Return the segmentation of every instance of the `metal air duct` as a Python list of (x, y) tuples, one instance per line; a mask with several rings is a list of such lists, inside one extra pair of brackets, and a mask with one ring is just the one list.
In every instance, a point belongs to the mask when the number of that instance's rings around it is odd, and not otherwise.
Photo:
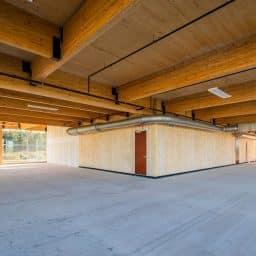
[(150, 124), (165, 124), (177, 126), (186, 127), (204, 130), (215, 131), (229, 132), (233, 132), (237, 131), (237, 126), (227, 127), (221, 127), (210, 124), (204, 122), (198, 121), (182, 118), (169, 116), (157, 115), (152, 115), (150, 116), (145, 116), (127, 119), (100, 124), (91, 125), (74, 128), (69, 128), (66, 132), (70, 135), (76, 135), (93, 133), (110, 130), (128, 127), (135, 126)]

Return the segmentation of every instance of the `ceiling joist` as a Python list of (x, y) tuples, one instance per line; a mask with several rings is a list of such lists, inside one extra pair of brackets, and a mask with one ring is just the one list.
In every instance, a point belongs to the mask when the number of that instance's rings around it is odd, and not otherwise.
[(225, 92), (231, 95), (231, 97), (224, 99), (214, 95), (208, 92), (200, 93), (189, 96), (178, 98), (168, 102), (167, 106), (167, 110), (171, 112), (180, 113), (184, 113), (185, 111), (201, 109), (209, 107), (221, 106), (224, 105), (256, 100), (256, 81), (252, 81), (242, 84), (229, 86), (224, 88)]
[(256, 122), (256, 114), (251, 114), (253, 115), (236, 116), (232, 117), (219, 118), (215, 120), (216, 124), (228, 125), (228, 124), (232, 125), (242, 123), (252, 123)]
[(169, 71), (166, 71), (125, 85), (119, 89), (120, 100), (131, 101), (180, 88), (193, 85), (201, 82), (206, 81), (227, 75), (256, 67), (256, 35), (246, 40), (218, 50), (205, 54), (194, 59), (189, 62), (176, 67)]
[(203, 109), (194, 111), (195, 117), (202, 120), (209, 120), (219, 118), (234, 116), (248, 115), (252, 114), (256, 114), (256, 101), (248, 101), (250, 102), (245, 102), (237, 104), (233, 104)]
[(136, 107), (124, 104), (116, 104), (115, 102), (105, 99), (95, 97), (78, 93), (71, 92), (58, 88), (54, 88), (47, 86), (43, 84), (34, 86), (29, 85), (26, 81), (10, 77), (0, 75), (0, 89), (5, 89), (18, 92), (31, 94), (46, 97), (56, 99), (54, 98), (61, 99), (66, 101), (89, 105), (91, 106), (103, 108), (116, 111), (132, 113), (141, 114), (150, 114), (152, 111), (141, 109), (137, 109)]
[(68, 116), (60, 115), (52, 113), (47, 113), (32, 111), (26, 109), (26, 110), (17, 109), (11, 108), (0, 107), (0, 113), (2, 114), (11, 115), (9, 116), (13, 115), (21, 117), (39, 118), (67, 122), (72, 122), (77, 123), (85, 121), (89, 122), (90, 121), (87, 117), (87, 119), (83, 118)]
[(59, 68), (80, 51), (95, 40), (105, 31), (111, 28), (121, 17), (124, 11), (127, 11), (130, 7), (134, 5), (136, 1), (132, 0), (89, 0), (84, 2), (84, 3), (80, 8), (65, 24), (63, 28), (63, 40), (61, 48), (61, 60), (57, 62), (47, 59), (39, 57), (33, 61), (32, 69), (34, 79), (43, 80)]
[(60, 126), (73, 127), (77, 126), (77, 124), (76, 122), (68, 121), (56, 120), (48, 118), (41, 118), (26, 116), (12, 115), (1, 113), (0, 114), (0, 120), (6, 121), (9, 122), (16, 122), (21, 123), (23, 122), (33, 124), (42, 124), (47, 125)]
[(26, 51), (40, 56), (46, 58), (53, 58), (53, 37), (60, 37), (60, 31), (58, 27), (45, 21), (40, 18), (26, 12), (4, 1), (0, 1), (0, 42)]
[(84, 111), (73, 109), (62, 107), (56, 107), (51, 105), (34, 103), (30, 101), (9, 99), (2, 97), (0, 97), (0, 107), (3, 108), (15, 109), (19, 110), (28, 111), (32, 111), (38, 113), (38, 116), (40, 113), (47, 114), (53, 114), (56, 116), (60, 116), (61, 118), (68, 117), (78, 118), (85, 119), (90, 119), (95, 118), (101, 116), (101, 115)]
[(32, 104), (39, 104), (63, 108), (71, 110), (75, 110), (74, 111), (75, 114), (77, 109), (83, 112), (89, 112), (101, 114), (111, 114), (114, 112), (112, 111), (101, 108), (94, 107), (82, 104), (74, 103), (69, 102), (57, 99), (54, 99), (54, 101), (50, 98), (21, 93), (13, 91), (3, 90), (1, 88), (0, 93), (0, 97), (2, 98), (18, 100), (26, 101), (31, 103)]
[[(135, 105), (132, 105), (124, 103), (120, 104), (116, 104), (115, 100), (110, 98), (109, 91), (109, 87), (107, 88), (102, 85), (94, 85), (95, 94), (89, 93), (87, 91), (87, 86), (83, 92), (82, 87), (85, 79), (80, 78), (74, 75), (64, 74), (65, 73), (58, 70), (57, 77), (53, 76), (44, 83), (37, 82), (34, 86), (29, 83), (30, 81), (26, 73), (22, 71), (21, 60), (17, 58), (8, 56), (1, 54), (0, 63), (0, 89), (6, 89), (12, 91), (57, 99), (58, 100), (68, 101), (74, 103), (89, 105), (93, 107), (101, 108), (110, 110), (140, 114), (148, 114), (152, 112), (140, 109)], [(49, 82), (57, 82), (54, 84)], [(73, 86), (75, 82), (76, 86)]]

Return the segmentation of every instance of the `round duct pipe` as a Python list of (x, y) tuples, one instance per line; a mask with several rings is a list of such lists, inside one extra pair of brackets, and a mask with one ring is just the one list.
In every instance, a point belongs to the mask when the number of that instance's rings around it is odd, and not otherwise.
[(165, 124), (177, 126), (186, 127), (197, 129), (214, 131), (233, 132), (237, 131), (237, 126), (227, 127), (221, 127), (210, 124), (204, 122), (175, 117), (170, 116), (154, 115), (150, 116), (145, 116), (133, 118), (110, 122), (108, 123), (91, 125), (74, 128), (69, 128), (66, 132), (70, 135), (76, 135), (94, 133), (109, 130), (134, 126), (149, 124)]

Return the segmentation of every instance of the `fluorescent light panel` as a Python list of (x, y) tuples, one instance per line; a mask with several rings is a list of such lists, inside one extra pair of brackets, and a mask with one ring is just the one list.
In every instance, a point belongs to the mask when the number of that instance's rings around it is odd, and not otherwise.
[(45, 106), (36, 105), (28, 104), (27, 107), (35, 109), (47, 110), (52, 111), (58, 111), (58, 108), (47, 107)]
[(231, 95), (227, 93), (226, 93), (217, 87), (213, 87), (213, 88), (208, 89), (209, 92), (219, 97), (225, 99), (225, 98), (229, 98), (233, 95)]

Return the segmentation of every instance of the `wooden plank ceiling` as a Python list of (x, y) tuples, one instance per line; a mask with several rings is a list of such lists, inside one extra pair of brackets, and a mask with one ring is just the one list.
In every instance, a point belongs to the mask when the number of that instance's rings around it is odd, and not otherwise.
[[(73, 126), (121, 119), (133, 116), (157, 113), (162, 115), (165, 108), (168, 114), (179, 114), (223, 125), (250, 122), (255, 122), (256, 110), (256, 0), (182, 0), (178, 1), (160, 0), (98, 0), (52, 1), (48, 0), (26, 1), (0, 0), (0, 120), (7, 122), (65, 126)], [(61, 58), (53, 58), (53, 37), (61, 40)], [(218, 87), (230, 95), (230, 98), (223, 99), (207, 91), (214, 87)], [(24, 70), (25, 65), (30, 68)]]

